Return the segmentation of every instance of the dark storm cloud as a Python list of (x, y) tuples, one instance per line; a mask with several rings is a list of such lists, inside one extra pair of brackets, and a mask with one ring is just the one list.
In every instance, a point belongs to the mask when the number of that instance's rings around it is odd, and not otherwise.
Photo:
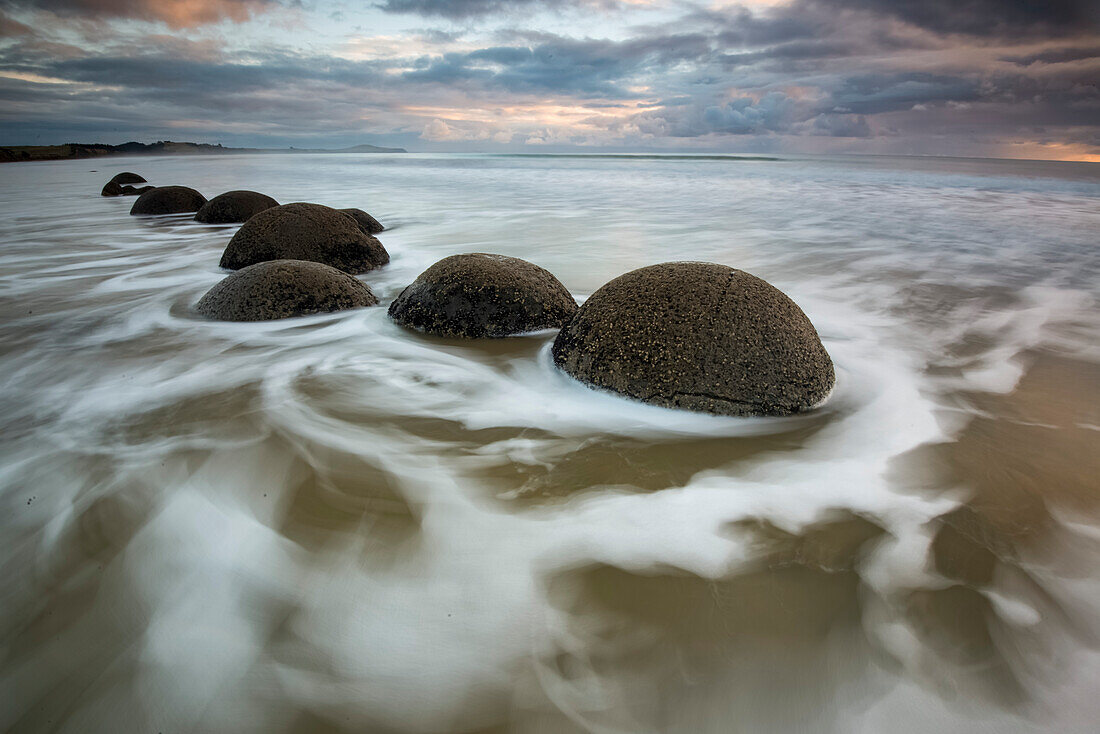
[(505, 46), (485, 48), (471, 52), (446, 54), (442, 57), (421, 60), (419, 68), (403, 75), (407, 81), (447, 84), (475, 82), (483, 86), (518, 92), (559, 92), (582, 96), (599, 95), (616, 98), (632, 96), (622, 85), (646, 70), (683, 61), (696, 61), (711, 54), (708, 38), (698, 33), (622, 42), (589, 39), (576, 40), (543, 34), (536, 36), (543, 42), (528, 46)]
[(720, 105), (705, 106), (697, 104), (666, 106), (636, 115), (631, 121), (646, 135), (691, 138), (715, 135), (761, 136), (784, 134), (866, 138), (872, 135), (872, 129), (864, 115), (832, 109), (832, 101), (828, 98), (800, 99), (779, 91), (773, 91), (758, 97), (738, 97)]
[(863, 74), (845, 77), (835, 89), (831, 90), (830, 99), (833, 104), (848, 111), (866, 115), (884, 112), (909, 109), (918, 104), (941, 104), (949, 102), (963, 103), (977, 101), (982, 95), (982, 85), (978, 79), (921, 73), (880, 74)]
[(868, 11), (880, 15), (895, 18), (940, 34), (964, 34), (983, 37), (1039, 37), (1066, 36), (1095, 32), (1100, 21), (1100, 4), (1093, 0), (917, 0), (913, 1), (885, 0), (813, 0), (823, 6)]
[(1088, 47), (1071, 47), (1050, 49), (1026, 55), (1002, 57), (1002, 60), (1022, 66), (1029, 66), (1035, 64), (1058, 64), (1078, 61), (1093, 60), (1100, 61), (1100, 46), (1092, 46)]

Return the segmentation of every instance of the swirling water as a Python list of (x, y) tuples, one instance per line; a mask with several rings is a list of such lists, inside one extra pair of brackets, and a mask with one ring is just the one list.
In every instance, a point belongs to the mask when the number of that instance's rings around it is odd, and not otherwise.
[[(303, 154), (119, 159), (4, 165), (0, 182), (0, 432), (0, 553), (4, 581), (0, 606), (0, 731), (756, 732), (1094, 731), (1099, 705), (1100, 385), (1100, 170), (1092, 164), (902, 159), (686, 160)], [(669, 260), (712, 260), (750, 271), (786, 291), (812, 318), (837, 365), (838, 388), (820, 411), (786, 419), (720, 418), (653, 408), (586, 389), (555, 371), (547, 355), (553, 332), (473, 343), (435, 339), (397, 329), (382, 307), (260, 324), (211, 323), (189, 309), (223, 275), (216, 263), (234, 227), (197, 225), (186, 216), (127, 217), (131, 199), (98, 197), (100, 185), (119, 170), (137, 170), (154, 183), (191, 185), (207, 194), (248, 187), (287, 201), (363, 207), (384, 222), (391, 265), (361, 277), (386, 304), (427, 265), (448, 254), (481, 250), (526, 258), (554, 272), (580, 299), (628, 269)]]

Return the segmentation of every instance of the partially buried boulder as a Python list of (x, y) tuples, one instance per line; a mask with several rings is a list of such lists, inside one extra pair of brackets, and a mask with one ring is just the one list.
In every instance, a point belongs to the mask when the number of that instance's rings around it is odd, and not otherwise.
[(258, 262), (283, 259), (306, 260), (320, 262), (353, 274), (373, 270), (389, 262), (389, 256), (382, 244), (374, 237), (363, 233), (352, 218), (335, 209), (311, 203), (292, 203), (267, 209), (250, 218), (233, 237), (226, 248), (220, 262), (222, 268), (239, 269)]
[(121, 185), (112, 181), (107, 183), (101, 191), (101, 196), (122, 196), (139, 195), (156, 187), (150, 186), (136, 188), (129, 185)]
[(807, 410), (824, 401), (834, 385), (834, 366), (808, 317), (786, 295), (763, 280), (742, 271), (712, 263), (674, 262), (637, 269), (609, 282), (594, 293), (558, 335), (551, 350), (556, 365), (582, 382), (660, 406), (734, 416), (791, 414)]
[(386, 228), (376, 219), (368, 213), (360, 209), (354, 208), (347, 208), (338, 210), (350, 216), (355, 220), (361, 231), (367, 234), (375, 234), (381, 232)]
[(124, 184), (147, 183), (147, 180), (138, 174), (131, 172), (122, 172), (113, 177), (109, 183)]
[(228, 321), (263, 321), (377, 305), (378, 301), (366, 284), (339, 270), (319, 263), (294, 260), (272, 260), (246, 267), (222, 280), (200, 299), (196, 306), (197, 313), (209, 318)]
[(548, 328), (561, 327), (577, 310), (576, 302), (568, 291), (551, 273), (527, 261), (500, 255), (475, 253), (450, 256), (436, 263), (425, 271), (392, 302), (387, 313), (400, 325), (440, 336), (463, 338), (502, 337)]
[(267, 209), (278, 206), (278, 202), (269, 196), (258, 192), (245, 190), (235, 190), (218, 195), (204, 204), (195, 215), (195, 220), (202, 223), (219, 224), (244, 222), (256, 214)]
[(130, 215), (159, 215), (194, 212), (198, 211), (207, 201), (203, 195), (194, 189), (182, 186), (166, 186), (153, 188), (140, 195), (133, 205), (130, 211)]

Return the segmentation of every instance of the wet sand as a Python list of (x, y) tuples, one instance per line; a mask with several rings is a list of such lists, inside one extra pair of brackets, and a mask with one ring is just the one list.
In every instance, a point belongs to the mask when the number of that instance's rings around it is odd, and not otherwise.
[[(1043, 291), (1013, 286), (1011, 273), (975, 269), (955, 241), (936, 255), (943, 283), (909, 250), (883, 268), (890, 244), (812, 252), (761, 250), (754, 269), (780, 281), (814, 320), (838, 366), (838, 391), (818, 413), (777, 420), (717, 419), (640, 406), (572, 384), (548, 365), (549, 334), (470, 344), (403, 332), (376, 309), (256, 326), (202, 323), (187, 308), (218, 278), (217, 255), (232, 230), (172, 221), (132, 222), (96, 198), (70, 228), (47, 234), (26, 208), (6, 224), (4, 317), (3, 494), (0, 729), (15, 731), (495, 732), (1088, 731), (1100, 710), (1096, 560), (1100, 557), (1100, 363), (1091, 350), (1095, 303), (1078, 282)], [(377, 217), (397, 222), (383, 239), (395, 262), (367, 279), (386, 304), (441, 248), (504, 249), (511, 221), (478, 232), (500, 245), (439, 243), (463, 216), (462, 201), (437, 226), (400, 221), (401, 197), (378, 194)], [(487, 164), (466, 182), (481, 197), (528, 164), (562, 198), (576, 179), (541, 160)], [(525, 245), (582, 298), (601, 275), (535, 244)], [(602, 192), (654, 204), (665, 189), (624, 189), (613, 174)], [(717, 239), (684, 256), (737, 260)], [(850, 207), (875, 190), (878, 182), (848, 181)], [(1079, 211), (1081, 202), (1065, 191), (1049, 193), (1049, 206)], [(277, 168), (288, 191), (303, 186), (295, 164)], [(371, 173), (402, 183), (423, 173), (402, 168)], [(1072, 243), (1092, 220), (1083, 215), (1058, 236)], [(167, 160), (164, 171), (183, 178), (198, 163)], [(59, 197), (79, 176), (58, 168)], [(1087, 278), (1092, 260), (1057, 266)], [(4, 189), (0, 203), (13, 208), (23, 194)], [(883, 212), (872, 211), (864, 227), (883, 227)], [(659, 252), (613, 256), (656, 260)], [(321, 187), (301, 199), (337, 195)], [(834, 206), (822, 189), (821, 216)]]

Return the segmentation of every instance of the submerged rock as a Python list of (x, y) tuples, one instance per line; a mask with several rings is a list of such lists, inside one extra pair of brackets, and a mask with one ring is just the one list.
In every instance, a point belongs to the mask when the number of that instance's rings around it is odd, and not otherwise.
[(375, 234), (384, 231), (384, 226), (376, 219), (368, 213), (360, 209), (354, 208), (347, 208), (338, 210), (354, 218), (361, 231), (367, 234)]
[(234, 190), (216, 196), (204, 204), (195, 215), (195, 220), (202, 223), (220, 224), (227, 223), (242, 223), (261, 211), (278, 206), (278, 202), (271, 197), (258, 192), (246, 190)]
[(577, 310), (576, 303), (568, 291), (551, 273), (527, 261), (500, 255), (477, 253), (447, 257), (428, 268), (390, 304), (388, 314), (400, 325), (442, 336), (463, 338), (502, 337), (541, 329), (561, 327)]
[(140, 195), (133, 205), (130, 211), (130, 215), (158, 215), (193, 212), (199, 210), (207, 201), (203, 195), (194, 189), (182, 186), (166, 186), (153, 188)]
[(120, 185), (124, 184), (147, 183), (147, 180), (138, 174), (131, 172), (122, 172), (112, 178), (109, 183), (119, 184)]
[(156, 187), (148, 186), (137, 188), (127, 185), (121, 185), (112, 181), (106, 184), (101, 191), (101, 196), (122, 196), (139, 195)]
[(272, 260), (248, 266), (222, 280), (200, 299), (195, 308), (198, 313), (209, 318), (230, 321), (255, 321), (279, 319), (376, 305), (378, 301), (368, 286), (344, 272), (320, 263), (295, 260)]
[(273, 207), (260, 212), (248, 220), (233, 237), (224, 251), (220, 264), (222, 268), (239, 269), (262, 261), (288, 259), (320, 262), (353, 274), (369, 271), (389, 263), (389, 255), (377, 239), (362, 232), (352, 217), (329, 207), (307, 203), (293, 203)]
[(727, 266), (694, 262), (674, 262), (642, 268), (619, 277), (595, 291), (558, 335), (551, 350), (555, 364), (579, 381), (656, 405), (726, 415), (784, 415), (808, 410), (826, 398), (834, 384), (834, 366), (808, 317), (785, 294), (759, 278)]

